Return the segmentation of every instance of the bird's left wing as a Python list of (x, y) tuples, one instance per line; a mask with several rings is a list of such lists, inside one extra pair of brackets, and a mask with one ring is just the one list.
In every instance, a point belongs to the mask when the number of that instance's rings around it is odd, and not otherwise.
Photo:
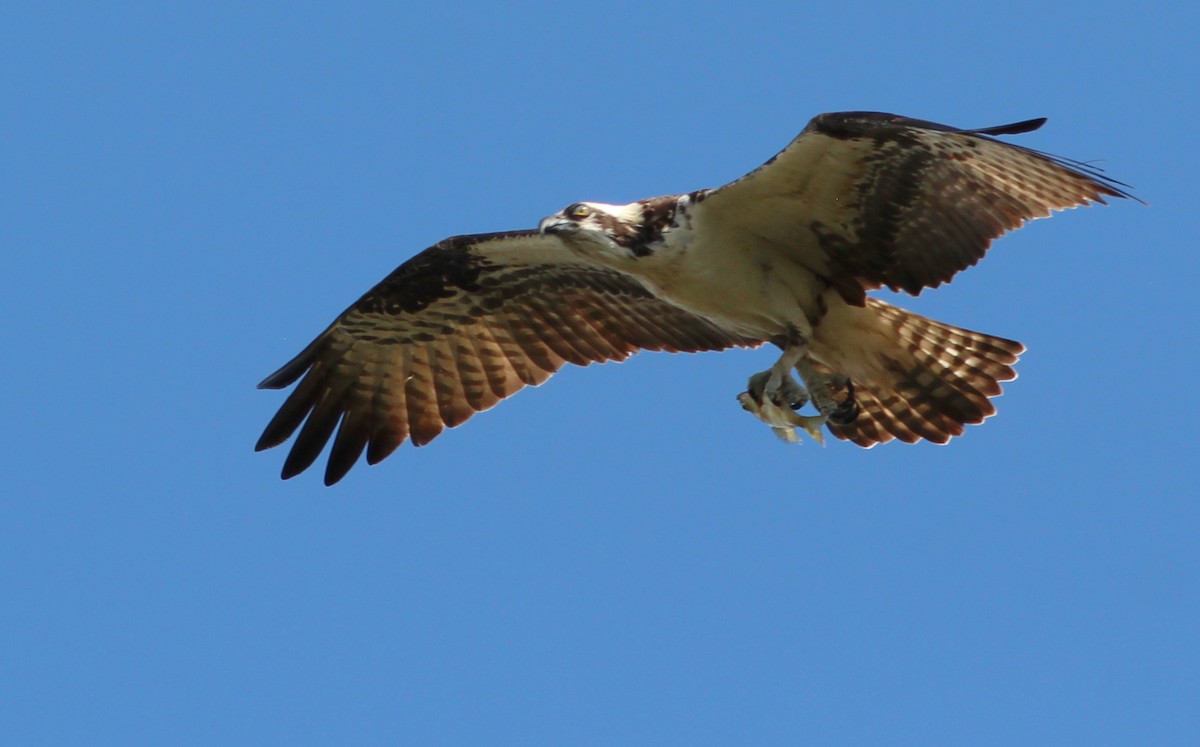
[(760, 344), (723, 331), (708, 321), (659, 300), (635, 279), (575, 258), (556, 238), (530, 231), (451, 237), (411, 258), (362, 297), (296, 357), (264, 380), (259, 388), (280, 389), (300, 381), (260, 437), (256, 450), (278, 446), (300, 429), (282, 470), (285, 480), (310, 467), (332, 436), (333, 444), (325, 473), (326, 485), (340, 480), (366, 450), (368, 463), (376, 464), (408, 439), (419, 446), (528, 385), (538, 385), (564, 365), (623, 359), (640, 349), (692, 352)]
[(761, 167), (724, 187), (694, 193), (693, 221), (712, 236), (753, 236), (758, 242), (772, 244), (819, 275), (828, 278), (848, 302), (863, 305), (866, 290), (884, 286), (914, 294), (947, 281), (982, 257), (993, 239), (1033, 218), (1048, 216), (1053, 211), (1131, 195), (1094, 167), (999, 141), (993, 136), (1019, 134), (1041, 127), (1044, 118), (971, 131), (890, 114), (868, 112), (819, 114), (786, 148)]

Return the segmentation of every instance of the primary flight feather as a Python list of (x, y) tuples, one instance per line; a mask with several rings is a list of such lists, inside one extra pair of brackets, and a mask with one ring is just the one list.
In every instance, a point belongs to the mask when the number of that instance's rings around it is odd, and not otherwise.
[(281, 473), (287, 479), (310, 467), (332, 437), (325, 484), (338, 482), (365, 452), (368, 463), (378, 463), (408, 439), (419, 446), (528, 385), (540, 384), (566, 363), (621, 360), (639, 350), (702, 351), (775, 343), (783, 352), (773, 368), (751, 377), (742, 405), (778, 430), (791, 422), (815, 430), (812, 417), (781, 417), (779, 408), (798, 409), (811, 400), (832, 434), (865, 447), (891, 440), (944, 442), (995, 412), (989, 399), (999, 394), (1023, 348), (1019, 343), (930, 320), (866, 295), (880, 286), (916, 295), (978, 262), (994, 239), (1036, 217), (1130, 193), (1092, 167), (995, 140), (1040, 128), (1044, 119), (967, 131), (889, 114), (854, 112), (817, 115), (785, 149), (758, 169), (723, 187), (617, 205), (580, 201), (541, 221), (538, 229), (447, 238), (408, 260), (351, 306), (297, 356), (263, 381), (259, 388), (295, 387), (257, 442), (258, 451), (296, 437)]

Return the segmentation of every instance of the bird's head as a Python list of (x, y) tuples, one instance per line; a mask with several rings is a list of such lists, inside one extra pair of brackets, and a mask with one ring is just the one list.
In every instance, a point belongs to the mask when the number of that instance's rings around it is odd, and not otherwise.
[(539, 232), (543, 235), (552, 235), (560, 238), (568, 248), (597, 261), (618, 264), (644, 257), (652, 253), (651, 240), (661, 237), (661, 230), (649, 231), (646, 224), (650, 215), (644, 203), (637, 202), (626, 205), (615, 205), (592, 202), (576, 202), (539, 222)]

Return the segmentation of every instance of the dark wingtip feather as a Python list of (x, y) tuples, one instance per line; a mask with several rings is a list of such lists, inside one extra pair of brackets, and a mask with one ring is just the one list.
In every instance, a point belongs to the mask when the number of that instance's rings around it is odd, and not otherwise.
[(320, 399), (322, 387), (320, 373), (321, 363), (313, 363), (312, 375), (306, 376), (291, 393), (264, 429), (255, 447), (255, 451), (262, 451), (279, 445), (288, 440), (309, 414)]
[(279, 445), (282, 441), (277, 439), (273, 436), (269, 438), (269, 433), (265, 430), (256, 443), (254, 447), (254, 452), (261, 452)]
[(311, 402), (302, 403), (298, 400), (294, 406), (289, 398), (264, 429), (255, 446), (255, 451), (260, 452), (277, 446), (287, 441), (304, 420), (311, 408)]
[(392, 424), (378, 430), (372, 435), (367, 447), (366, 461), (370, 465), (377, 464), (390, 455), (408, 438), (407, 428), (399, 429)]
[(257, 384), (257, 389), (283, 389), (295, 382), (312, 361), (303, 358), (302, 353), (265, 378)]
[(965, 130), (964, 132), (987, 135), (1013, 135), (1026, 133), (1034, 131), (1042, 127), (1049, 120), (1044, 117), (1040, 117), (1019, 122), (977, 129)]
[(1047, 118), (1036, 118), (1008, 124), (976, 129), (965, 129), (930, 121), (882, 112), (860, 111), (824, 113), (814, 117), (809, 126), (828, 135), (839, 138), (858, 137), (880, 132), (880, 128), (914, 128), (956, 133), (991, 135), (1009, 135), (1026, 133), (1038, 129), (1047, 122)]
[(338, 389), (324, 389), (295, 438), (282, 470), (282, 479), (287, 479), (309, 468), (318, 458), (344, 415), (342, 396), (349, 382), (344, 382)]
[(1094, 200), (1102, 204), (1107, 204), (1103, 196), (1133, 200), (1144, 205), (1149, 204), (1132, 193), (1133, 186), (1105, 175), (1104, 169), (1092, 163), (1055, 155), (1029, 148), (1018, 146), (1010, 147), (1019, 147), (1023, 150), (1083, 176), (1091, 181), (1093, 186), (1099, 194)]
[(280, 389), (288, 387), (297, 380), (315, 361), (320, 345), (326, 339), (323, 333), (308, 345), (298, 354), (280, 368), (265, 378), (257, 385), (257, 389)]
[(311, 431), (308, 426), (314, 422), (310, 419), (290, 451), (286, 459), (281, 472), (282, 479), (287, 480), (306, 470), (316, 461), (328, 440), (336, 424), (336, 418), (329, 418), (324, 421), (318, 422)]
[(357, 462), (366, 447), (371, 435), (368, 418), (360, 412), (348, 412), (343, 417), (328, 458), (324, 475), (324, 484), (329, 487), (341, 480)]
[(350, 462), (349, 464), (335, 468), (333, 461), (327, 463), (323, 479), (323, 482), (326, 487), (331, 487), (343, 479), (355, 462)]

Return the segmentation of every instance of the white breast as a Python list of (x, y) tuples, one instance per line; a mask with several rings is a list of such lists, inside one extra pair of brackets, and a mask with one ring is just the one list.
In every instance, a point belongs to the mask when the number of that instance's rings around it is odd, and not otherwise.
[(741, 232), (699, 231), (685, 223), (668, 233), (664, 245), (636, 263), (635, 273), (657, 294), (673, 303), (741, 334), (765, 339), (793, 328), (805, 334), (812, 332), (808, 320), (818, 318), (818, 299), (828, 285), (812, 272), (791, 260), (769, 240), (750, 237)]

